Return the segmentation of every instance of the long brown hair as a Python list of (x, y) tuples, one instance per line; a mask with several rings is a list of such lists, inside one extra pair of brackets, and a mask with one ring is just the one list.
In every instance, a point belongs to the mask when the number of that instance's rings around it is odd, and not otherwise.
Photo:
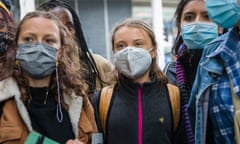
[[(65, 94), (69, 96), (70, 96), (73, 91), (79, 96), (86, 97), (86, 84), (83, 78), (85, 73), (85, 69), (82, 68), (80, 63), (80, 67), (79, 67), (75, 65), (76, 61), (79, 62), (78, 58), (75, 57), (77, 57), (73, 52), (75, 51), (76, 45), (73, 38), (72, 38), (70, 33), (66, 27), (60, 22), (58, 18), (51, 14), (52, 13), (46, 12), (35, 11), (29, 13), (22, 19), (17, 28), (15, 42), (17, 43), (19, 36), (20, 31), (21, 32), (23, 23), (32, 18), (41, 17), (54, 21), (58, 27), (60, 31), (61, 42), (61, 46), (59, 50), (58, 51), (58, 64), (59, 62), (58, 69), (60, 86), (61, 90), (61, 95)], [(23, 75), (20, 69), (18, 68), (17, 68), (14, 74), (20, 88), (22, 96), (22, 100), (25, 102), (27, 101), (29, 97), (26, 88), (28, 86), (28, 82), (27, 80)], [(49, 88), (51, 93), (56, 97), (57, 95), (56, 91), (57, 87), (56, 73), (53, 73), (51, 79)]]
[[(145, 31), (148, 35), (151, 40), (153, 47), (153, 51), (157, 49), (157, 43), (155, 37), (155, 35), (150, 25), (149, 25), (145, 22), (142, 20), (129, 18), (123, 21), (114, 28), (112, 34), (111, 40), (112, 46), (112, 50), (114, 50), (115, 34), (119, 29), (126, 26), (127, 27), (131, 27), (141, 29)], [(159, 80), (160, 84), (166, 84), (168, 81), (166, 77), (160, 69), (157, 63), (157, 57), (156, 57), (152, 59), (152, 63), (150, 67), (150, 75), (154, 76)], [(116, 68), (115, 68), (112, 73), (112, 75), (110, 79), (110, 81), (116, 81), (118, 84), (120, 79), (125, 79), (126, 77), (122, 75), (122, 74), (118, 72)]]

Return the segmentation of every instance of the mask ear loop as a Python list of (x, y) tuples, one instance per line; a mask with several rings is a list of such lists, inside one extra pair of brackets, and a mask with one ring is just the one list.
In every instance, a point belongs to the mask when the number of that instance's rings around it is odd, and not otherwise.
[(62, 123), (63, 119), (63, 116), (61, 104), (61, 100), (60, 85), (59, 80), (58, 69), (58, 65), (59, 65), (57, 61), (56, 63), (56, 75), (57, 89), (57, 96), (58, 94), (57, 98), (58, 102), (57, 105), (57, 109), (56, 116), (59, 123)]

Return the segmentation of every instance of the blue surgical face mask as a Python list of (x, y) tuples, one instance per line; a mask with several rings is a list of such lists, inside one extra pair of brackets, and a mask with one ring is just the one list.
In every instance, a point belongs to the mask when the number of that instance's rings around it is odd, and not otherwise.
[(41, 79), (48, 76), (52, 74), (56, 67), (56, 61), (57, 49), (43, 44), (42, 43), (38, 43), (36, 44), (19, 44), (17, 53), (16, 58), (19, 62), (20, 66), (25, 73), (29, 76), (34, 79)]
[(230, 28), (236, 25), (237, 23), (240, 19), (240, 7), (238, 4), (238, 0), (206, 0), (206, 7), (209, 17), (216, 23), (222, 27), (226, 28)]
[(197, 22), (195, 23), (187, 24), (183, 24), (181, 28), (182, 36), (184, 43), (187, 47), (189, 49), (201, 49), (211, 41), (215, 39), (218, 35), (218, 27), (215, 23), (205, 22)]

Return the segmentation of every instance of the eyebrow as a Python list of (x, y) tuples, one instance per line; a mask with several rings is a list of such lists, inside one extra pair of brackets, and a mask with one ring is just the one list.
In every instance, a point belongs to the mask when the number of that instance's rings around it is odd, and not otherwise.
[(136, 39), (134, 41), (144, 40), (146, 39)]
[(197, 12), (187, 11), (183, 13), (183, 15), (190, 14), (195, 14)]

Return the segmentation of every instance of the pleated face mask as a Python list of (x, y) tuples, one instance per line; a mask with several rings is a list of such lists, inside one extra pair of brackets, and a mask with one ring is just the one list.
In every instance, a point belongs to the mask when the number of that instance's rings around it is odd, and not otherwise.
[(182, 33), (182, 37), (185, 45), (186, 45), (188, 49), (200, 49), (204, 48), (207, 44), (216, 38), (217, 38), (218, 34), (218, 27), (215, 23), (205, 22), (198, 22), (194, 23), (188, 24), (183, 24), (181, 28)]
[(226, 28), (230, 28), (236, 25), (240, 19), (240, 7), (238, 4), (238, 0), (206, 0), (206, 7), (209, 17), (216, 23), (222, 27)]
[(115, 59), (115, 65), (120, 72), (121, 73), (127, 77), (132, 79), (137, 78), (143, 75), (149, 68), (152, 62), (152, 58), (149, 52), (153, 49), (151, 49), (148, 51), (142, 48), (130, 47), (128, 47), (115, 53), (114, 57)]
[(23, 70), (25, 72), (31, 77), (34, 79), (41, 79), (48, 76), (52, 74), (56, 67), (57, 55), (57, 49), (43, 44), (42, 43), (39, 43), (35, 44), (19, 44), (17, 53), (16, 58), (19, 62), (20, 66)]

